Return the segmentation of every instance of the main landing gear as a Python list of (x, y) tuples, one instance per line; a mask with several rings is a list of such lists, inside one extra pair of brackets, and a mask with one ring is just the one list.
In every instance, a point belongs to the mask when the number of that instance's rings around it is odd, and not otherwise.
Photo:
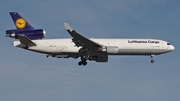
[(87, 64), (87, 58), (85, 57), (81, 57), (81, 61), (79, 61), (78, 65), (81, 66), (81, 65), (86, 66)]
[(155, 62), (153, 58), (154, 58), (155, 55), (150, 55), (151, 59), (151, 63), (154, 63)]

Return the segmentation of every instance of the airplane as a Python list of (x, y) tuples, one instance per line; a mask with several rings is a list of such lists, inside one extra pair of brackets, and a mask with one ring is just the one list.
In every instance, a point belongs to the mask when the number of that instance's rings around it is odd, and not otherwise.
[(47, 57), (52, 56), (50, 57), (61, 58), (76, 58), (74, 59), (80, 58), (80, 60), (78, 63), (79, 66), (83, 65), (83, 66), (87, 65), (87, 61), (106, 62), (108, 62), (108, 56), (111, 55), (131, 55), (138, 56), (136, 55), (145, 56), (150, 56), (151, 60), (151, 63), (154, 63), (154, 56), (166, 53), (173, 51), (175, 47), (169, 43), (169, 42), (157, 39), (143, 39), (137, 38), (133, 39), (123, 38), (88, 38), (80, 34), (73, 29), (71, 28), (69, 24), (65, 22), (64, 25), (65, 28), (72, 38), (47, 39), (42, 39), (46, 36), (46, 31), (42, 29), (36, 29), (31, 26), (25, 19), (18, 14), (18, 12), (9, 12), (12, 18), (17, 29), (6, 30), (6, 36), (12, 38), (19, 39), (15, 41), (14, 40), (13, 44), (16, 48), (17, 47), (27, 50), (40, 53), (46, 56)]

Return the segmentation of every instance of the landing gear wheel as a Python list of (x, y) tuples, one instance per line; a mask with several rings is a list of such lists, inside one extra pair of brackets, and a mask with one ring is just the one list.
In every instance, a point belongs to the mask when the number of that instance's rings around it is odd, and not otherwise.
[(78, 64), (80, 67), (81, 65), (86, 66), (87, 64), (87, 62), (86, 62), (88, 58), (85, 56), (81, 56), (81, 60)]
[(87, 62), (85, 61), (82, 63), (85, 67), (87, 64)]
[(154, 63), (156, 61), (152, 60), (151, 59), (151, 63)]
[(155, 62), (153, 58), (154, 58), (155, 55), (151, 54), (153, 55), (150, 55), (151, 59), (151, 63), (154, 63)]
[(84, 63), (81, 61), (77, 63), (79, 64), (78, 65), (80, 66)]

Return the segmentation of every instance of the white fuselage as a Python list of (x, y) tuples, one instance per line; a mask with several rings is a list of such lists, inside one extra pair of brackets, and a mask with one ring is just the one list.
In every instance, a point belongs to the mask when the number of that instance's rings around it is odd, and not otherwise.
[[(114, 46), (118, 47), (118, 52), (115, 54), (108, 54), (107, 52), (107, 55), (156, 55), (166, 53), (171, 51), (174, 50), (174, 46), (165, 41), (161, 40), (153, 39), (89, 39), (91, 40), (105, 46)], [(63, 55), (78, 54), (80, 47), (75, 46), (75, 45), (71, 38), (62, 38), (60, 39), (50, 39), (36, 40), (32, 40), (35, 44), (36, 42), (36, 46), (29, 47), (28, 50), (34, 51), (37, 52), (44, 54), (59, 55)], [(18, 47), (23, 48), (23, 45), (18, 41), (14, 41), (14, 46)]]

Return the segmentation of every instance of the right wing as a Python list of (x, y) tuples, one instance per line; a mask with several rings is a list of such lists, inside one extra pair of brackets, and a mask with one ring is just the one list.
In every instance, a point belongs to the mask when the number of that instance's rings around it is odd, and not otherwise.
[(71, 28), (68, 23), (64, 23), (65, 28), (72, 37), (73, 37), (72, 40), (75, 44), (77, 47), (82, 46), (87, 48), (91, 48), (90, 49), (94, 47), (100, 47), (104, 46), (91, 40), (81, 35)]

